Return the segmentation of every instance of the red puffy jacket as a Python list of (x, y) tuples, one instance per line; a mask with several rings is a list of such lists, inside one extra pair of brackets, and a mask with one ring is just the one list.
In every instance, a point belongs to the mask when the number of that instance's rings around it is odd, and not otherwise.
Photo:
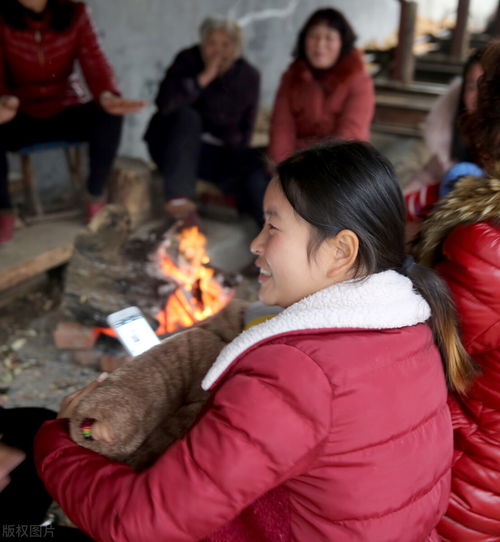
[(271, 119), (270, 131), (269, 156), (276, 164), (297, 150), (326, 138), (336, 137), (346, 139), (369, 140), (371, 123), (375, 106), (373, 82), (370, 76), (366, 73), (361, 53), (355, 49), (319, 78), (315, 78), (308, 64), (303, 60), (295, 60), (284, 73), (277, 93)]
[[(46, 486), (74, 522), (99, 542), (197, 541), (215, 532), (210, 541), (253, 542), (275, 541), (326, 542), (420, 542), (437, 540), (434, 528), (448, 504), (452, 447), (452, 431), (442, 364), (426, 322), (430, 313), (427, 303), (413, 291), (411, 281), (391, 270), (360, 281), (340, 283), (299, 301), (274, 318), (243, 333), (224, 349), (204, 380), (204, 387), (217, 387), (211, 405), (186, 436), (169, 448), (152, 467), (138, 474), (129, 468), (76, 445), (69, 437), (65, 419), (43, 425), (36, 442), (36, 463)], [(271, 490), (273, 498), (260, 497)]]
[(424, 225), (423, 243), (428, 245), (427, 254), (422, 255), (429, 261), (438, 260), (436, 269), (448, 284), (457, 308), (464, 346), (480, 367), (481, 372), (466, 397), (451, 395), (449, 401), (455, 433), (455, 453), (452, 474), (452, 490), (449, 508), (438, 529), (442, 539), (452, 542), (491, 542), (500, 540), (500, 180), (467, 178), (459, 181), (450, 195), (441, 202), (437, 210)]
[(114, 74), (100, 46), (98, 38), (85, 4), (77, 2), (71, 24), (66, 30), (58, 32), (50, 28), (50, 13), (40, 20), (27, 19), (28, 29), (16, 30), (0, 20), (0, 95), (16, 95), (20, 100), (20, 111), (37, 118), (50, 118), (67, 106), (83, 103), (88, 99), (79, 82), (75, 69), (75, 61), (78, 61), (92, 96), (97, 100), (102, 92), (107, 91), (119, 94)]

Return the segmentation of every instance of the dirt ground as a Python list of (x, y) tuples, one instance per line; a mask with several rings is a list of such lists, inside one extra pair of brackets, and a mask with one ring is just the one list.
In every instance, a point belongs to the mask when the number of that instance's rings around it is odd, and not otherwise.
[(78, 366), (71, 361), (68, 352), (57, 350), (53, 342), (52, 332), (59, 317), (58, 308), (62, 285), (62, 275), (61, 270), (27, 287), (26, 291), (10, 292), (10, 299), (4, 300), (0, 310), (0, 400), (5, 407), (28, 406), (42, 406), (57, 410), (61, 400), (65, 395), (84, 385), (97, 376), (98, 371), (92, 368)]
[[(86, 385), (100, 374), (101, 370), (97, 368), (78, 365), (73, 358), (73, 352), (56, 348), (53, 337), (53, 332), (62, 315), (58, 309), (63, 291), (64, 268), (60, 268), (21, 290), (10, 292), (8, 298), (0, 296), (0, 404), (6, 407), (33, 406), (43, 406), (57, 411), (61, 401), (64, 396)], [(236, 296), (252, 301), (256, 299), (258, 286), (256, 280), (251, 278), (243, 278), (236, 292)]]

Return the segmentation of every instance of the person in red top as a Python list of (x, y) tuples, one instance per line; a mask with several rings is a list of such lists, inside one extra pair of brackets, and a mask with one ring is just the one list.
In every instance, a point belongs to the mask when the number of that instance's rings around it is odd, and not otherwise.
[(265, 225), (250, 246), (259, 267), (260, 301), (285, 308), (280, 314), (240, 334), (222, 350), (201, 384), (214, 392), (194, 426), (142, 472), (77, 445), (69, 436), (67, 415), (94, 384), (67, 397), (56, 420), (45, 422), (35, 440), (37, 469), (46, 486), (73, 522), (98, 542), (153, 541), (268, 542), (357, 542), (437, 542), (435, 528), (448, 503), (452, 452), (452, 427), (447, 402), (446, 375), (451, 388), (464, 391), (473, 369), (459, 340), (453, 308), (445, 287), (432, 270), (404, 258), (404, 205), (399, 185), (387, 160), (367, 143), (341, 141), (301, 151), (280, 164), (264, 195)]
[(476, 379), (467, 395), (450, 394), (449, 401), (455, 433), (451, 499), (445, 516), (438, 527), (443, 540), (453, 542), (500, 541), (500, 174), (500, 148), (498, 143), (500, 135), (500, 43), (496, 41), (489, 45), (481, 57), (482, 76), (478, 83), (476, 110), (465, 119), (470, 142), (481, 164), (490, 174), (484, 178), (464, 177), (457, 182), (449, 195), (443, 199), (423, 223), (422, 237), (417, 247), (418, 259), (428, 265), (433, 265), (449, 286), (458, 312), (464, 346), (480, 367), (481, 373)]
[(452, 293), (458, 312), (464, 346), (482, 370), (467, 395), (450, 394), (449, 401), (455, 433), (455, 459), (452, 471), (452, 493), (447, 512), (439, 526), (439, 533), (443, 540), (454, 542), (473, 542), (500, 540), (500, 180), (470, 177), (458, 180), (452, 193), (442, 200), (424, 223), (418, 253), (422, 262), (433, 266), (446, 281)]
[[(138, 111), (145, 105), (142, 101), (127, 100), (120, 95), (113, 71), (102, 50), (85, 4), (68, 0), (3, 0), (0, 4), (0, 243), (10, 240), (13, 234), (14, 216), (8, 189), (8, 169), (6, 153), (28, 145), (48, 141), (89, 141), (89, 165), (87, 214), (91, 217), (102, 205), (103, 187), (118, 148), (122, 123), (121, 115)], [(77, 60), (93, 99), (89, 102), (74, 70)]]
[(295, 59), (283, 75), (277, 94), (271, 118), (269, 156), (276, 164), (296, 150), (325, 138), (336, 138), (368, 141), (371, 121), (374, 113), (374, 91), (372, 78), (366, 73), (361, 53), (354, 48), (356, 36), (343, 14), (331, 7), (315, 11), (305, 23), (299, 34), (293, 55)]

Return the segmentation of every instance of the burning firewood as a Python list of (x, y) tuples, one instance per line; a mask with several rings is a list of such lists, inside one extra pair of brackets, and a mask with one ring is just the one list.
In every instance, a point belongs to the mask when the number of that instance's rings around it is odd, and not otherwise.
[(216, 313), (228, 303), (233, 294), (234, 279), (217, 271), (208, 265), (209, 260), (206, 254), (206, 238), (197, 227), (184, 228), (177, 223), (150, 230), (141, 239), (131, 237), (130, 222), (124, 208), (110, 204), (88, 230), (76, 239), (74, 254), (68, 266), (63, 304), (63, 314), (83, 324), (106, 328), (106, 315), (131, 305), (138, 306), (159, 334), (169, 333), (181, 328), (185, 328)]

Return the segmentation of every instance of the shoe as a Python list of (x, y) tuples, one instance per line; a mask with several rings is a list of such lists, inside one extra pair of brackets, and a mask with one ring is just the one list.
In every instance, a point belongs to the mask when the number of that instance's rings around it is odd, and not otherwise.
[(97, 201), (95, 202), (90, 202), (86, 204), (86, 217), (88, 222), (90, 222), (93, 217), (102, 209), (106, 206), (106, 203), (101, 201)]
[(183, 197), (169, 199), (165, 204), (165, 210), (170, 216), (176, 220), (182, 219), (181, 220), (185, 219), (191, 215), (196, 212), (196, 204), (191, 200), (187, 198)]
[(16, 220), (15, 214), (11, 212), (7, 212), (0, 215), (0, 245), (8, 242), (12, 239)]

